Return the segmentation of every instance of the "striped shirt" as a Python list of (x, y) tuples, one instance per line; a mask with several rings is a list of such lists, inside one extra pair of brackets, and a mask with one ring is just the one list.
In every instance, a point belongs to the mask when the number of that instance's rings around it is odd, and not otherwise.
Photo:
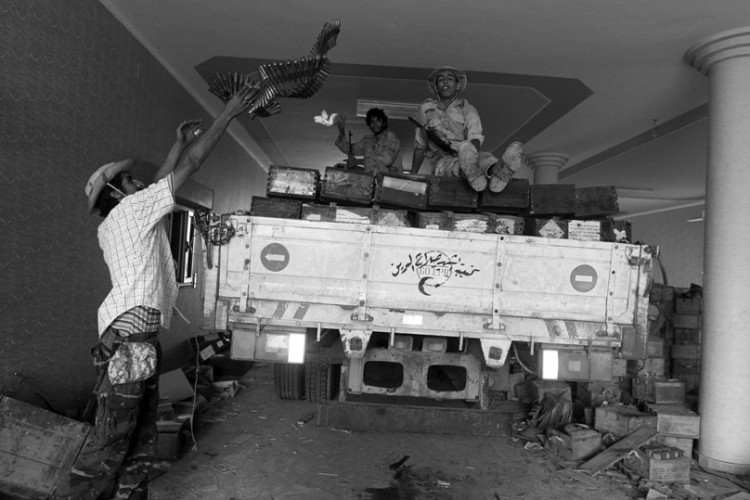
[(110, 328), (116, 332), (121, 337), (129, 337), (136, 333), (157, 332), (160, 322), (160, 313), (158, 309), (142, 306), (137, 306), (121, 314), (111, 323)]
[(100, 306), (98, 313), (98, 328), (100, 336), (115, 319), (123, 313), (137, 306), (151, 307), (160, 311), (162, 326), (168, 329), (177, 295), (178, 288), (175, 276), (174, 264), (165, 225), (165, 216), (172, 212), (175, 205), (172, 174), (142, 190), (127, 196), (112, 210), (98, 228), (98, 240), (108, 267), (113, 288)]

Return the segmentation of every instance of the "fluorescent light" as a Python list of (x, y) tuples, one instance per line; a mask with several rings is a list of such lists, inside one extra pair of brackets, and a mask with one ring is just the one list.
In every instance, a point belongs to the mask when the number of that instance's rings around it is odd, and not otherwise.
[(383, 110), (389, 119), (402, 119), (406, 120), (410, 117), (416, 118), (421, 103), (413, 103), (393, 101), (385, 101), (358, 99), (356, 105), (357, 117), (365, 117), (368, 110), (372, 108), (379, 108)]

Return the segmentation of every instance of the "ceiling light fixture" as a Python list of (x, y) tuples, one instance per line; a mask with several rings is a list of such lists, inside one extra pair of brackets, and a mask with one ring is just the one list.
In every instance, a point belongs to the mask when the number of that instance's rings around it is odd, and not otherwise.
[(700, 222), (704, 221), (705, 215), (705, 210), (702, 210), (701, 212), (701, 216), (696, 218), (688, 219), (687, 222), (689, 223)]
[(379, 108), (383, 110), (389, 119), (401, 119), (406, 120), (410, 117), (416, 118), (419, 109), (421, 104), (417, 103), (400, 102), (396, 101), (382, 101), (376, 100), (358, 99), (356, 103), (356, 112), (358, 117), (365, 117), (368, 110), (372, 108)]

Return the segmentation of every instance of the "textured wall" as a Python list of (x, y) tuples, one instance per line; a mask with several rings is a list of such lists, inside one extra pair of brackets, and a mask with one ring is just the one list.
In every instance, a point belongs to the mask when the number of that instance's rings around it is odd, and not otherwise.
[[(0, 259), (0, 393), (37, 403), (47, 400), (59, 412), (81, 408), (88, 397), (95, 373), (87, 353), (96, 340), (96, 310), (111, 286), (96, 239), (97, 217), (87, 215), (83, 185), (96, 167), (129, 156), (150, 167), (142, 168), (145, 176), (163, 160), (174, 139), (174, 130), (180, 121), (189, 118), (211, 119), (160, 64), (96, 0), (43, 1), (31, 0), (0, 0)], [(264, 191), (265, 174), (229, 135), (223, 139), (194, 179), (215, 189), (218, 211), (233, 210), (226, 200), (238, 200), (248, 209), (250, 196)], [(181, 291), (180, 308), (191, 320), (190, 325), (175, 317), (171, 330), (163, 335), (166, 353), (178, 354), (188, 336), (198, 332), (200, 309), (197, 290)], [(211, 184), (211, 180), (221, 180), (218, 187)]]
[[(660, 248), (661, 260), (665, 268), (668, 284), (680, 288), (689, 288), (691, 284), (703, 285), (704, 226), (704, 222), (686, 222), (690, 219), (699, 218), (704, 207), (698, 206), (632, 218), (633, 240), (656, 245)], [(656, 282), (663, 283), (663, 278), (657, 270), (655, 277)]]

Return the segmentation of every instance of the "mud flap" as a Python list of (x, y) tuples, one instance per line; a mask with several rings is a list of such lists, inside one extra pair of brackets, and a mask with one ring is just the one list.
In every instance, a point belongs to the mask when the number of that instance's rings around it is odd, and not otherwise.
[(508, 352), (511, 346), (512, 342), (511, 340), (501, 339), (479, 339), (481, 344), (485, 362), (488, 367), (493, 368), (497, 368), (503, 366), (507, 358)]

